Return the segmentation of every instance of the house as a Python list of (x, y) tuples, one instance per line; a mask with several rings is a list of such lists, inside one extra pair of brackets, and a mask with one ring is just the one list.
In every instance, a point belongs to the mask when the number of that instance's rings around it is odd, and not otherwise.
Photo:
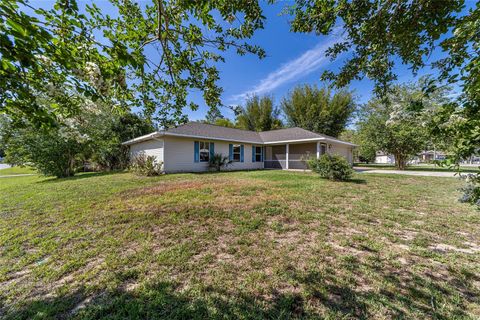
[(306, 169), (306, 158), (317, 157), (325, 153), (343, 155), (351, 164), (353, 160), (352, 152), (356, 145), (338, 139), (299, 128), (290, 128), (260, 132), (237, 129), (196, 122), (191, 122), (177, 127), (155, 132), (122, 143), (130, 147), (130, 156), (134, 157), (141, 153), (154, 156), (163, 163), (163, 169), (166, 173), (179, 172), (198, 172), (208, 170), (208, 162), (211, 155), (218, 153), (228, 156), (233, 161), (230, 170), (244, 170), (270, 168), (283, 169)]
[(385, 152), (378, 151), (376, 152), (375, 163), (380, 164), (395, 164), (395, 159), (393, 155), (384, 153)]
[[(408, 164), (413, 164), (428, 163), (432, 162), (436, 160), (446, 160), (446, 154), (441, 151), (429, 150), (425, 150), (415, 156), (412, 156), (408, 162)], [(395, 158), (392, 154), (388, 154), (381, 151), (377, 151), (375, 159), (375, 163), (380, 164), (395, 164)]]

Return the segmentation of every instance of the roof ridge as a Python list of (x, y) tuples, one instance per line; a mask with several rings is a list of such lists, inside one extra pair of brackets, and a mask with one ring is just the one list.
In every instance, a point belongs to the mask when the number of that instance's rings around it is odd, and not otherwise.
[(190, 121), (186, 123), (182, 125), (184, 125), (192, 123), (199, 124), (207, 125), (224, 128), (229, 129), (239, 130), (242, 131), (254, 133), (260, 133), (257, 131), (244, 129), (238, 128), (233, 128), (220, 125), (216, 124), (207, 123), (207, 122)]

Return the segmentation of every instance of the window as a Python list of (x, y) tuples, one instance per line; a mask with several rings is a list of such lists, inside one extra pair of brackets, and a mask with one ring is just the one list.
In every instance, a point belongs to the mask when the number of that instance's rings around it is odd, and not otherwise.
[(241, 160), (241, 145), (233, 145), (232, 153), (233, 157), (232, 158), (233, 162), (240, 162)]
[(210, 150), (209, 152), (210, 144), (209, 142), (205, 142), (201, 141), (200, 140), (199, 145), (200, 162), (208, 162), (209, 160)]
[(262, 160), (262, 147), (260, 147), (256, 146), (255, 149), (255, 162), (261, 162)]

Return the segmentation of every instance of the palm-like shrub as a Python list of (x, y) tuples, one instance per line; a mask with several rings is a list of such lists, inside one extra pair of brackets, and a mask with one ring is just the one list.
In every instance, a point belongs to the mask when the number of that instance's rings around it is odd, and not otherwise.
[(332, 180), (337, 180), (342, 181), (350, 179), (353, 174), (353, 170), (348, 162), (343, 156), (337, 155), (323, 154), (319, 159), (313, 158), (309, 159), (307, 163), (309, 168), (314, 172), (318, 173), (322, 178), (326, 178)]
[(225, 168), (229, 166), (232, 162), (229, 158), (230, 157), (217, 153), (216, 153), (212, 156), (210, 156), (209, 163), (209, 167), (219, 172), (223, 168)]

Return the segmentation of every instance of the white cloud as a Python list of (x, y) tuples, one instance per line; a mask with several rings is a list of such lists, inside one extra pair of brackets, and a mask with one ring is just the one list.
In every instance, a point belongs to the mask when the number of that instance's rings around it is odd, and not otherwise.
[(284, 84), (305, 76), (329, 64), (330, 62), (329, 58), (325, 55), (326, 50), (335, 43), (342, 39), (334, 35), (330, 41), (320, 43), (312, 49), (308, 50), (298, 57), (284, 64), (274, 71), (269, 74), (263, 79), (253, 88), (244, 92), (230, 97), (234, 101), (242, 101), (249, 96), (255, 94), (267, 94)]

